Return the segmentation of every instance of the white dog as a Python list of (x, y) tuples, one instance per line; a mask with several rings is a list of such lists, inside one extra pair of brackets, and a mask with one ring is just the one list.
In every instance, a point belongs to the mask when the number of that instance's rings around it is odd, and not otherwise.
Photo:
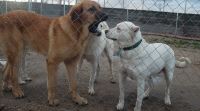
[[(119, 51), (117, 52), (120, 57), (120, 61), (122, 62), (122, 70), (121, 68), (122, 73), (119, 76), (119, 86), (120, 90), (119, 101), (117, 108), (119, 110), (123, 109), (124, 105), (124, 84), (128, 76), (132, 79), (136, 78), (137, 82), (137, 97), (136, 104), (134, 110), (135, 111), (141, 111), (141, 109), (142, 101), (144, 97), (148, 96), (154, 82), (163, 75), (166, 81), (166, 85), (165, 96), (164, 101), (165, 99), (165, 104), (169, 105), (171, 104), (170, 97), (170, 88), (172, 81), (173, 77), (174, 69), (175, 66), (180, 67), (185, 67), (187, 63), (190, 63), (190, 60), (187, 58), (180, 58), (184, 61), (176, 61), (174, 54), (174, 52), (169, 46), (165, 44), (159, 43), (150, 44), (145, 41), (141, 34), (140, 29), (139, 27), (130, 22), (122, 22), (118, 24), (114, 28), (110, 29), (106, 37), (111, 38), (116, 40), (119, 46)], [(147, 90), (145, 90), (145, 84), (149, 85), (148, 86)]]
[(95, 93), (94, 88), (94, 83), (99, 74), (100, 68), (99, 63), (102, 53), (105, 52), (105, 54), (108, 59), (109, 64), (110, 68), (110, 72), (112, 76), (111, 77), (111, 82), (114, 83), (115, 81), (115, 75), (113, 73), (112, 66), (113, 68), (112, 64), (113, 48), (114, 48), (113, 43), (113, 41), (106, 38), (106, 34), (105, 34), (109, 29), (109, 27), (106, 22), (102, 22), (98, 25), (98, 29), (100, 33), (96, 35), (92, 34), (88, 36), (92, 36), (94, 37), (90, 37), (90, 39), (87, 46), (83, 56), (80, 63), (80, 68), (84, 59), (86, 59), (90, 64), (91, 62), (92, 68), (92, 72), (90, 76), (89, 84), (89, 88), (88, 93), (92, 95)]
[(21, 59), (20, 66), (21, 64), (19, 71), (18, 80), (20, 85), (21, 84), (26, 84), (27, 81), (32, 81), (32, 80), (29, 74), (30, 74), (29, 69), (24, 67), (28, 66), (30, 63), (30, 61), (26, 61), (26, 56), (31, 54), (27, 51), (24, 51), (24, 53)]

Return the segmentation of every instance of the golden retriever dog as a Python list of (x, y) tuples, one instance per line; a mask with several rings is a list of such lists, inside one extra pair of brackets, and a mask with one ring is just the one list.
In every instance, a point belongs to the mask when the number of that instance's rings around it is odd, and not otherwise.
[(65, 15), (57, 18), (51, 18), (37, 14), (32, 12), (20, 11), (13, 11), (6, 14), (0, 16), (0, 47), (2, 51), (5, 55), (7, 59), (7, 63), (4, 71), (3, 80), (3, 89), (11, 89), (14, 96), (20, 98), (24, 96), (24, 94), (18, 83), (18, 78), (19, 66), (22, 56), (25, 47), (29, 47), (33, 50), (45, 56), (46, 58), (48, 74), (47, 83), (48, 95), (48, 99), (49, 105), (55, 106), (59, 104), (59, 101), (56, 97), (56, 74), (58, 66), (63, 61), (68, 71), (68, 77), (70, 85), (70, 91), (73, 101), (79, 104), (87, 104), (87, 100), (79, 95), (77, 91), (77, 79), (76, 81), (77, 66), (84, 51), (86, 45), (89, 38), (89, 32), (93, 33), (97, 33), (97, 27), (100, 22), (106, 20), (108, 17), (102, 10), (100, 6), (96, 1), (85, 0), (72, 7), (69, 12)]

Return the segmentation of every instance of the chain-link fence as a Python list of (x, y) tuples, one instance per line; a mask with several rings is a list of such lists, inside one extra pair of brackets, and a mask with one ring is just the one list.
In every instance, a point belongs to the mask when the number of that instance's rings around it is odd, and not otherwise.
[[(172, 107), (167, 107), (162, 100), (164, 96), (165, 82), (162, 82), (151, 92), (148, 100), (143, 101), (142, 110), (143, 111), (199, 111), (200, 85), (200, 38), (200, 0), (95, 0), (103, 7), (103, 11), (107, 13), (109, 17), (107, 21), (110, 28), (114, 27), (119, 23), (125, 21), (130, 21), (139, 26), (145, 40), (151, 43), (161, 42), (166, 44), (173, 48), (177, 59), (182, 56), (190, 58), (187, 63), (193, 62), (183, 69), (175, 69), (174, 74), (173, 82), (171, 88), (171, 97)], [(104, 55), (100, 62), (101, 64), (97, 66), (97, 70), (101, 69), (99, 81), (95, 88), (97, 95), (93, 96), (88, 96), (86, 93), (90, 76), (89, 74), (91, 69), (87, 63), (83, 63), (83, 68), (80, 69), (79, 76), (80, 76), (79, 85), (81, 94), (89, 98), (89, 105), (85, 107), (80, 107), (65, 100), (65, 98), (69, 99), (71, 97), (65, 95), (66, 85), (64, 88), (62, 85), (65, 81), (62, 76), (57, 79), (62, 82), (58, 84), (58, 88), (62, 89), (58, 93), (62, 102), (61, 105), (56, 108), (49, 107), (44, 103), (47, 97), (46, 86), (46, 80), (38, 79), (42, 77), (45, 78), (45, 75), (41, 73), (46, 73), (46, 63), (41, 63), (41, 61), (46, 59), (31, 52), (28, 56), (23, 56), (24, 63), (22, 65), (23, 68), (21, 73), (28, 73), (34, 81), (29, 84), (24, 86), (27, 95), (31, 96), (17, 102), (9, 99), (7, 95), (0, 96), (0, 110), (39, 110), (43, 111), (56, 110), (60, 111), (68, 109), (72, 110), (89, 111), (113, 111), (118, 102), (119, 90), (120, 89), (126, 88), (125, 95), (124, 111), (133, 111), (136, 100), (141, 101), (141, 95), (144, 96), (148, 95), (148, 89), (145, 93), (140, 89), (144, 90), (146, 87), (137, 84), (144, 84), (139, 80), (136, 82), (128, 80), (125, 86), (118, 86), (119, 82), (116, 84), (110, 84), (106, 82), (110, 75), (108, 74), (110, 70)], [(131, 65), (127, 67), (140, 67), (141, 64), (144, 64), (143, 70), (139, 70), (139, 74), (148, 73), (157, 68), (160, 68), (163, 64), (163, 59), (166, 63), (174, 58), (167, 59), (172, 52), (167, 52), (171, 49), (166, 50), (166, 46), (159, 45), (151, 49), (146, 48), (146, 43), (141, 37), (138, 41), (134, 41), (134, 45), (128, 41), (121, 47), (119, 43), (114, 49), (115, 54), (123, 59), (124, 58), (131, 58), (126, 52), (126, 48), (128, 51), (141, 46), (142, 50), (133, 53), (132, 57), (134, 61), (131, 62), (132, 59), (126, 60), (127, 62), (113, 62), (113, 73), (117, 74), (121, 73), (118, 69), (122, 68), (122, 66)], [(69, 12), (71, 7), (81, 0), (0, 0), (0, 13), (2, 15), (14, 10), (22, 10), (33, 11), (39, 14), (54, 18), (64, 15)], [(138, 77), (139, 78), (146, 78), (147, 84), (151, 88), (154, 81), (154, 76), (143, 75)], [(95, 43), (94, 47), (102, 46), (103, 42)], [(63, 67), (61, 65), (59, 73), (64, 74)], [(167, 96), (165, 96), (165, 103), (168, 104), (170, 103)], [(120, 26), (116, 28), (119, 32), (121, 27), (125, 30), (127, 27)], [(153, 61), (149, 61), (142, 58), (148, 56)], [(123, 70), (122, 73), (129, 73), (129, 70)], [(109, 44), (115, 44), (115, 41), (105, 43)], [(164, 68), (159, 72), (167, 72)], [(167, 85), (170, 79), (166, 77)], [(145, 54), (141, 56), (141, 54), (144, 50)], [(141, 94), (137, 99), (137, 93)], [(137, 75), (132, 77), (129, 78), (137, 78)], [(117, 105), (118, 109), (123, 106)], [(89, 89), (90, 94), (94, 92)], [(173, 66), (173, 62), (168, 64)], [(168, 96), (170, 92), (165, 92)], [(120, 98), (124, 98), (122, 93)], [(130, 23), (125, 25), (129, 27)], [(108, 33), (112, 33), (110, 29)], [(174, 69), (166, 69), (173, 71)], [(158, 76), (161, 76), (165, 77), (162, 74)], [(121, 78), (121, 82), (123, 82), (122, 77)], [(158, 56), (158, 58), (153, 58)]]

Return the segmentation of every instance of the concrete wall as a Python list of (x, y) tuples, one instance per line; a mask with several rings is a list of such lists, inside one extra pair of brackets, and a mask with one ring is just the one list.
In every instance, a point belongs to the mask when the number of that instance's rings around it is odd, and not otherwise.
[[(178, 17), (176, 13), (160, 12), (150, 11), (130, 10), (120, 9), (104, 8), (104, 11), (109, 14), (109, 18), (108, 22), (111, 27), (122, 21), (128, 20), (134, 22), (135, 24), (140, 26), (142, 31), (145, 32), (159, 33), (166, 34), (171, 34), (192, 37), (196, 37), (200, 38), (200, 15), (190, 14), (178, 14)], [(48, 4), (32, 3), (32, 10), (38, 13), (48, 16), (52, 17), (56, 16), (60, 16), (64, 14), (64, 9), (63, 5)], [(7, 2), (7, 11), (15, 10), (20, 9), (24, 10), (28, 10), (28, 3), (11, 2)], [(5, 0), (3, 3), (1, 0), (0, 5), (0, 13), (5, 13), (6, 11), (6, 4)], [(65, 8), (66, 13), (68, 12), (69, 8), (67, 5)]]

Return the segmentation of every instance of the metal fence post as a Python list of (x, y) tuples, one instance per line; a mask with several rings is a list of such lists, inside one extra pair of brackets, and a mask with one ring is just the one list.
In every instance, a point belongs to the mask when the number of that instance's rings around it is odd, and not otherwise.
[(166, 0), (164, 0), (163, 3), (163, 13), (165, 10)]
[(179, 13), (177, 13), (176, 20), (176, 24), (175, 33), (175, 37), (177, 35), (178, 25)]
[(75, 4), (79, 3), (81, 0), (76, 0)]
[(63, 8), (63, 15), (65, 15), (65, 0), (62, 2), (64, 2), (63, 5), (64, 3)]
[(7, 1), (7, 0), (4, 2), (6, 3), (6, 7), (4, 8), (6, 8), (5, 12), (7, 13), (8, 12)]
[(43, 12), (43, 0), (41, 0), (40, 9), (40, 14), (44, 13)]
[(125, 1), (123, 0), (122, 3), (123, 1), (122, 6), (123, 10), (125, 7)]
[(68, 6), (70, 6), (70, 0), (68, 0)]
[(184, 13), (188, 12), (187, 11), (187, 0), (185, 0), (185, 6)]
[(126, 18), (128, 22), (129, 18), (129, 9), (127, 7), (127, 18)]
[(28, 11), (32, 11), (32, 0), (28, 0)]
[(144, 8), (144, 0), (142, 0), (142, 11)]

